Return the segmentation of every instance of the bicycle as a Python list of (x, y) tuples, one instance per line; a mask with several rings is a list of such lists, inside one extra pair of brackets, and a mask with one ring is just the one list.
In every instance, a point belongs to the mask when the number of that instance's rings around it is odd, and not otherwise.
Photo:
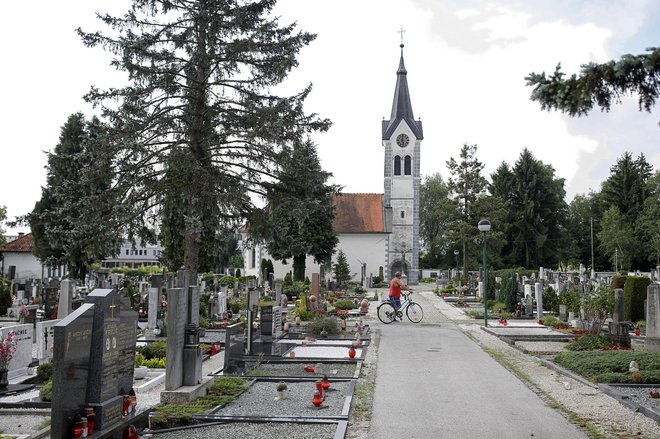
[(385, 301), (378, 306), (377, 313), (379, 320), (385, 324), (393, 323), (397, 318), (402, 319), (404, 310), (407, 317), (412, 323), (419, 323), (423, 318), (423, 309), (420, 304), (416, 303), (409, 296), (413, 293), (411, 292), (406, 294), (402, 292), (404, 299), (400, 307), (396, 309), (390, 300)]

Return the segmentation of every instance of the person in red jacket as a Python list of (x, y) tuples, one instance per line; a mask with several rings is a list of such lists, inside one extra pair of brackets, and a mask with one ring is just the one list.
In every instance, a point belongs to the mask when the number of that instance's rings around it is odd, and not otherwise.
[(395, 276), (391, 281), (390, 284), (389, 299), (397, 310), (401, 307), (401, 290), (404, 290), (412, 292), (412, 290), (401, 281), (401, 273), (396, 271)]

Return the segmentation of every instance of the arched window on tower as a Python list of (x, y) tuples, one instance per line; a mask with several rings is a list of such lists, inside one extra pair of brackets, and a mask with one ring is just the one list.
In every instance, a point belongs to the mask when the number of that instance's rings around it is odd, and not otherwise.
[(411, 175), (411, 157), (409, 156), (405, 156), (404, 163), (404, 175)]
[(397, 155), (397, 156), (394, 157), (394, 175), (401, 175), (401, 157)]

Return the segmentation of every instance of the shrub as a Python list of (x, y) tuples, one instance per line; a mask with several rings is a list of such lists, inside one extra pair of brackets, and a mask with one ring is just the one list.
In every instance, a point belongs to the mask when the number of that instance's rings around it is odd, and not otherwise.
[(514, 311), (517, 303), (517, 284), (514, 276), (509, 275), (502, 279), (500, 290), (499, 300), (505, 304), (505, 308), (509, 311)]
[(559, 297), (552, 287), (548, 286), (543, 289), (542, 293), (542, 297), (543, 305), (544, 310), (550, 311), (554, 313), (559, 313)]
[(610, 347), (612, 342), (606, 337), (601, 335), (593, 334), (586, 334), (579, 337), (574, 341), (567, 344), (566, 349), (570, 351), (590, 351), (600, 349), (604, 347)]
[(624, 319), (628, 321), (633, 321), (640, 320), (645, 318), (644, 311), (644, 301), (647, 296), (647, 287), (652, 281), (647, 277), (628, 276), (625, 281), (624, 290)]
[(238, 315), (241, 309), (247, 310), (247, 296), (236, 298), (235, 297), (229, 298), (227, 302), (227, 306), (233, 315)]
[(383, 282), (383, 278), (379, 276), (374, 276), (372, 279), (372, 284), (374, 285), (379, 284)]
[(434, 278), (422, 278), (418, 280), (420, 281), (418, 282), (423, 283), (435, 283), (436, 281), (436, 279)]
[(304, 293), (308, 291), (309, 289), (308, 285), (301, 281), (296, 281), (287, 286), (283, 286), (282, 292), (287, 295), (288, 299), (291, 300), (293, 296), (297, 297), (301, 297)]
[(315, 318), (308, 326), (308, 331), (314, 334), (319, 336), (324, 329), (329, 335), (335, 335), (339, 334), (339, 328), (337, 320), (333, 318), (327, 317)]
[(40, 382), (44, 383), (52, 378), (53, 367), (53, 363), (43, 363), (37, 367), (37, 376)]
[(233, 288), (235, 284), (235, 283), (238, 279), (236, 277), (229, 275), (225, 275), (219, 279), (219, 283), (227, 285), (229, 288)]
[(578, 314), (580, 309), (580, 297), (579, 292), (577, 288), (572, 289), (563, 291), (559, 295), (559, 304), (565, 304), (567, 307), (567, 311), (574, 312), (572, 313)]
[(39, 396), (42, 401), (52, 401), (52, 380), (49, 380), (44, 383), (39, 391)]
[(494, 302), (491, 307), (492, 307), (492, 310), (496, 313), (501, 313), (506, 307), (504, 303), (500, 302)]
[(562, 321), (553, 315), (547, 315), (549, 316), (545, 316), (542, 320), (542, 325), (547, 326), (559, 325), (563, 323)]
[(162, 358), (166, 357), (167, 347), (167, 341), (159, 341), (150, 343), (145, 346), (136, 347), (136, 351), (145, 357), (146, 360), (157, 358)]
[[(602, 351), (580, 352), (564, 352), (557, 355), (554, 360), (558, 364), (594, 382), (611, 383), (625, 383), (644, 382), (648, 384), (660, 384), (660, 353), (633, 351), (627, 350), (625, 351)], [(639, 368), (639, 376), (634, 380), (629, 371), (629, 363), (634, 360), (638, 362)]]
[(622, 289), (624, 288), (627, 277), (628, 276), (621, 275), (617, 275), (613, 277), (611, 286), (612, 290), (617, 289)]
[(199, 320), (199, 327), (205, 329), (209, 327), (208, 321), (207, 318), (204, 317), (200, 315)]
[(336, 309), (344, 310), (348, 310), (355, 309), (356, 307), (354, 301), (350, 300), (336, 300), (333, 305)]
[(303, 321), (307, 321), (311, 320), (314, 316), (314, 312), (305, 310), (298, 308), (295, 312), (296, 316), (301, 317), (299, 318)]

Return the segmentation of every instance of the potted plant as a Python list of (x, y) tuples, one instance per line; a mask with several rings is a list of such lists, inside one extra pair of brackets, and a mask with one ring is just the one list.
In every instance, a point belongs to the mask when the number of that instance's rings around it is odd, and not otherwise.
[(284, 400), (285, 398), (285, 393), (288, 387), (286, 383), (284, 381), (280, 381), (277, 386), (278, 396), (278, 400)]
[(14, 331), (10, 331), (4, 339), (1, 335), (0, 338), (0, 388), (6, 388), (8, 385), (8, 368), (10, 361), (11, 361), (16, 350), (16, 342), (14, 338)]

